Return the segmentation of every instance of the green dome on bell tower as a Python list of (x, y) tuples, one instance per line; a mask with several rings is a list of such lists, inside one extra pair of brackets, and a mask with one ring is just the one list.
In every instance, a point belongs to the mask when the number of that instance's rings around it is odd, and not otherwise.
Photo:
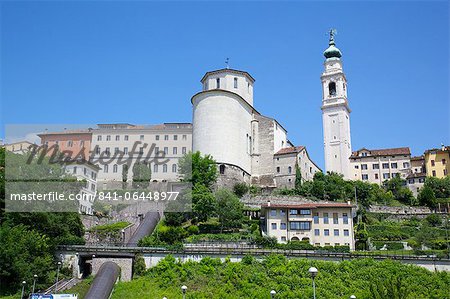
[(335, 46), (334, 35), (336, 33), (335, 29), (331, 29), (330, 32), (329, 47), (325, 50), (323, 54), (327, 59), (332, 58), (338, 58), (342, 57), (342, 54), (340, 50)]

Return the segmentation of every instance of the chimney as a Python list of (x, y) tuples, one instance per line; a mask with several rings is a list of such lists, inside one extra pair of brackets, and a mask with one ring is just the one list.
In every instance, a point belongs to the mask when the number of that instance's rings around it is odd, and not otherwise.
[(269, 199), (267, 202), (267, 206), (270, 207), (270, 203), (271, 204)]

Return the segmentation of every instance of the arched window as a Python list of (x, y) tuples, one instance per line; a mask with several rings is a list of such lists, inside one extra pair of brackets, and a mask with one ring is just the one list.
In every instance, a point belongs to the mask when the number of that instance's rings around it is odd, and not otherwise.
[(216, 81), (216, 88), (219, 89), (220, 87), (220, 78), (217, 78)]
[(219, 166), (219, 170), (220, 174), (224, 174), (225, 172), (225, 164), (224, 166), (223, 164)]
[(328, 86), (329, 90), (329, 95), (331, 96), (335, 96), (336, 94), (336, 83), (334, 82), (330, 82)]
[(238, 88), (238, 78), (235, 77), (234, 80), (234, 88)]
[(292, 168), (290, 165), (288, 168), (288, 173), (291, 174), (292, 172)]

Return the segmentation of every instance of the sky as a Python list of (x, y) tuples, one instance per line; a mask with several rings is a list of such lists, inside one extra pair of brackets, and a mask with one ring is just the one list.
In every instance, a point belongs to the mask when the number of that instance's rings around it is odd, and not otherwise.
[(225, 59), (229, 56), (231, 68), (249, 72), (256, 80), (254, 88), (254, 107), (263, 114), (275, 118), (288, 130), (288, 137), (296, 145), (305, 145), (311, 157), (320, 167), (324, 167), (320, 76), (323, 70), (323, 52), (328, 46), (328, 32), (330, 28), (337, 28), (336, 44), (343, 54), (342, 60), (348, 83), (348, 98), (351, 110), (351, 137), (353, 150), (365, 147), (369, 149), (410, 146), (413, 155), (421, 155), (426, 148), (439, 147), (441, 143), (450, 144), (449, 67), (449, 1), (357, 1), (222, 2), (84, 1), (29, 1), (21, 2), (5, 1), (0, 3), (0, 68), (1, 120), (0, 137), (5, 138), (5, 126), (12, 124), (89, 124), (119, 122), (138, 124), (154, 124), (166, 122), (192, 122), (191, 97), (201, 89), (200, 80), (205, 72), (225, 67)]

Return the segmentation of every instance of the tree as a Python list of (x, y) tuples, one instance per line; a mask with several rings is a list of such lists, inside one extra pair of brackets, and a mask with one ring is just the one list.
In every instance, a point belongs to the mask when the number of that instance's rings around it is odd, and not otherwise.
[(302, 186), (302, 177), (300, 168), (297, 162), (296, 161), (295, 168), (295, 188), (296, 190), (300, 190)]
[(148, 185), (151, 179), (151, 173), (150, 164), (143, 162), (136, 162), (133, 166), (132, 170), (133, 176), (133, 188), (144, 188), (148, 187)]
[(241, 226), (243, 218), (243, 205), (236, 196), (230, 191), (226, 189), (219, 189), (215, 194), (217, 202), (217, 213), (221, 227), (221, 232), (225, 229), (238, 228)]
[(434, 193), (435, 194), (435, 198), (450, 198), (450, 177), (448, 176), (444, 178), (428, 177), (425, 180), (424, 188), (427, 187), (431, 189)]
[(246, 194), (249, 190), (249, 186), (247, 184), (243, 183), (236, 183), (233, 187), (233, 192), (240, 198)]
[(429, 214), (425, 219), (431, 226), (436, 227), (441, 226), (442, 224), (442, 219), (440, 215), (436, 214)]
[(406, 186), (406, 181), (398, 176), (396, 176), (382, 183), (386, 191), (391, 191), (394, 196), (395, 199), (405, 204), (413, 205), (416, 202), (412, 193)]
[(178, 165), (179, 165), (179, 174), (182, 180), (183, 181), (192, 183), (193, 186), (199, 184), (203, 185), (212, 191), (213, 186), (216, 182), (217, 178), (217, 172), (216, 163), (210, 155), (202, 156), (200, 152), (196, 151), (198, 152), (192, 153), (191, 152), (180, 158)]
[(417, 198), (420, 204), (431, 208), (435, 208), (436, 206), (436, 198), (435, 194), (433, 190), (430, 186), (426, 185), (424, 185), (424, 186), (420, 191)]
[(198, 184), (194, 186), (192, 194), (192, 199), (193, 211), (195, 215), (199, 221), (205, 221), (216, 213), (217, 203), (216, 199), (209, 189), (205, 185)]

